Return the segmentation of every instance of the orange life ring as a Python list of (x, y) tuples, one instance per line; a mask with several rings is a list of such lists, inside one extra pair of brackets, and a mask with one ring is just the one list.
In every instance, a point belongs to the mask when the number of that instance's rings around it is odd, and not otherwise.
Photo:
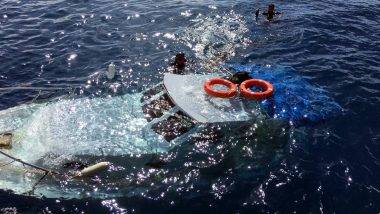
[[(272, 84), (264, 80), (258, 79), (251, 79), (244, 81), (240, 86), (240, 94), (244, 97), (248, 99), (257, 99), (262, 100), (260, 99), (265, 99), (273, 95), (274, 89)], [(252, 91), (249, 88), (252, 86), (258, 86), (264, 89), (263, 90), (263, 91), (256, 92)]]
[[(235, 96), (237, 93), (237, 85), (233, 83), (230, 81), (220, 78), (211, 78), (204, 83), (204, 89), (206, 93), (212, 96), (223, 98), (229, 98)], [(228, 90), (217, 90), (213, 89), (213, 85), (217, 85), (215, 84), (222, 85), (228, 87)]]

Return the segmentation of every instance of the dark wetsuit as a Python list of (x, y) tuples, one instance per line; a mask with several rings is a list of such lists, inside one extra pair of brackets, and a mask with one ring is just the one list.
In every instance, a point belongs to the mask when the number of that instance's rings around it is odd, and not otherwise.
[(173, 73), (179, 74), (183, 74), (183, 70), (185, 69), (187, 60), (186, 59), (184, 54), (182, 53), (180, 53), (176, 55), (175, 60), (171, 65), (174, 66), (174, 70)]
[(267, 11), (269, 12), (265, 12), (261, 14), (267, 16), (267, 20), (271, 21), (272, 19), (273, 21), (274, 16), (277, 15), (282, 14), (280, 12), (276, 12), (270, 11), (271, 12)]

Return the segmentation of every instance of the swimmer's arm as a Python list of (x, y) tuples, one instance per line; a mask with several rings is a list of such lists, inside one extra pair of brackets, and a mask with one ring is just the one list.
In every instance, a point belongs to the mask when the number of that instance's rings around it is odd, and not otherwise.
[(260, 9), (257, 9), (255, 13), (255, 17), (257, 18), (258, 17), (260, 13)]

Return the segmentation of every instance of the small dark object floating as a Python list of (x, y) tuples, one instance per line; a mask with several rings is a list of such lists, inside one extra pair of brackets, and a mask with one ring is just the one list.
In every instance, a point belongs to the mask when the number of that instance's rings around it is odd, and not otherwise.
[(64, 164), (63, 163), (63, 168), (67, 169), (80, 170), (81, 170), (87, 167), (89, 165), (81, 162), (73, 161), (72, 162), (68, 162)]
[(152, 168), (158, 169), (163, 167), (163, 166), (167, 164), (168, 163), (163, 160), (159, 158), (161, 157), (155, 156), (153, 157), (149, 160), (150, 161), (146, 163), (145, 166)]
[(0, 134), (0, 149), (10, 149), (11, 147), (11, 146), (13, 135), (12, 133), (4, 133)]

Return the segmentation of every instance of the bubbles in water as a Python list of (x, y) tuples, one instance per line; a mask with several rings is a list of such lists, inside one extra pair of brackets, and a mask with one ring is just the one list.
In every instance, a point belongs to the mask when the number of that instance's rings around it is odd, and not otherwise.
[(166, 33), (162, 36), (168, 39), (170, 39), (174, 40), (175, 39), (175, 35), (171, 33)]
[(190, 17), (192, 14), (190, 10), (187, 10), (180, 13), (181, 16)]
[(76, 58), (78, 55), (74, 53), (72, 55), (71, 53), (67, 59), (68, 61), (72, 61), (72, 60), (76, 59)]
[(159, 32), (157, 32), (153, 34), (153, 37), (158, 37), (162, 34)]
[(208, 7), (211, 9), (216, 10), (218, 8), (214, 5), (209, 5)]

